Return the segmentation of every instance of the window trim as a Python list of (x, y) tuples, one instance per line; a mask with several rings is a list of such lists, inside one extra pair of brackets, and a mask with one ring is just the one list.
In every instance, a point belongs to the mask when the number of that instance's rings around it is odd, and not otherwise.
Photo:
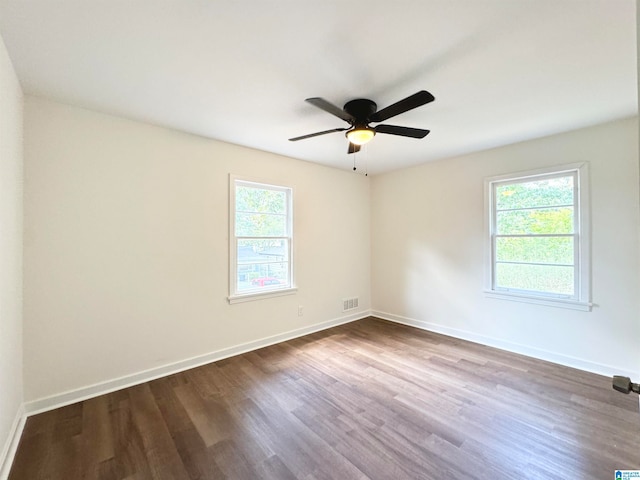
[[(591, 311), (591, 255), (590, 234), (589, 175), (588, 162), (561, 165), (485, 178), (484, 184), (485, 254), (485, 280), (484, 291), (485, 297), (586, 311)], [(575, 205), (578, 211), (574, 216), (574, 289), (575, 293), (572, 297), (543, 292), (537, 293), (529, 291), (496, 289), (494, 284), (495, 266), (495, 232), (496, 228), (495, 193), (495, 186), (500, 184), (523, 183), (546, 177), (559, 176), (564, 174), (575, 174)]]
[[(293, 225), (293, 210), (294, 190), (292, 186), (283, 185), (278, 182), (268, 181), (231, 174), (229, 178), (229, 290), (228, 303), (233, 304), (294, 294), (298, 291), (295, 285), (294, 264)], [(236, 186), (243, 184), (286, 192), (288, 199), (287, 205), (288, 209), (287, 216), (288, 263), (289, 285), (284, 287), (273, 287), (266, 290), (242, 292), (237, 292), (237, 238), (235, 232), (236, 204)]]

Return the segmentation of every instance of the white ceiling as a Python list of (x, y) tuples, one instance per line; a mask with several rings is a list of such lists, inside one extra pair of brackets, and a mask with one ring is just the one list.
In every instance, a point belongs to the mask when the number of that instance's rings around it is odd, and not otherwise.
[(421, 140), (380, 134), (356, 156), (357, 163), (373, 174), (637, 114), (635, 0), (421, 0), (415, 1), (345, 0), (0, 0), (0, 31), (26, 93), (347, 170), (353, 167), (353, 155), (346, 155), (347, 141), (341, 132), (292, 143), (287, 138), (347, 125), (341, 120), (304, 102), (305, 98), (319, 96), (341, 107), (347, 100), (365, 97), (375, 101), (380, 109), (425, 88), (437, 98), (434, 102), (384, 122), (432, 130), (430, 135)]

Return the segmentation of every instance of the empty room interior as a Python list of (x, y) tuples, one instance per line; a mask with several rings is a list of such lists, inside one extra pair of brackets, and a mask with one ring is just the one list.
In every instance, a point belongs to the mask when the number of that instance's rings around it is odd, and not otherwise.
[(640, 311), (640, 131), (638, 119), (638, 3), (634, 0), (262, 1), (198, 1), (0, 0), (0, 480), (45, 479), (614, 479), (640, 471)]

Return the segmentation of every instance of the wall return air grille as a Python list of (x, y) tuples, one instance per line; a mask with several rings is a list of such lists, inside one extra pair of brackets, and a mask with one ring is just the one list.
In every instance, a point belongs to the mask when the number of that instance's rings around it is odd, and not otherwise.
[(343, 311), (353, 310), (354, 309), (358, 308), (359, 304), (358, 297), (352, 297), (354, 298), (343, 299)]

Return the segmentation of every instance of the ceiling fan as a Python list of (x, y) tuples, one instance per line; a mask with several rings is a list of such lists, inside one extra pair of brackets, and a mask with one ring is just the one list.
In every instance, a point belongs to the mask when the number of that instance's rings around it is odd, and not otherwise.
[(380, 124), (371, 128), (370, 123), (378, 123), (428, 103), (435, 100), (434, 96), (426, 90), (422, 90), (377, 112), (377, 104), (370, 99), (357, 99), (347, 102), (342, 109), (319, 97), (308, 98), (305, 101), (349, 123), (350, 127), (331, 129), (288, 139), (291, 141), (296, 141), (336, 132), (346, 131), (346, 136), (349, 140), (348, 154), (354, 153), (359, 151), (362, 145), (368, 142), (378, 133), (389, 134), (414, 138), (423, 138), (431, 131), (421, 129), (392, 125)]

